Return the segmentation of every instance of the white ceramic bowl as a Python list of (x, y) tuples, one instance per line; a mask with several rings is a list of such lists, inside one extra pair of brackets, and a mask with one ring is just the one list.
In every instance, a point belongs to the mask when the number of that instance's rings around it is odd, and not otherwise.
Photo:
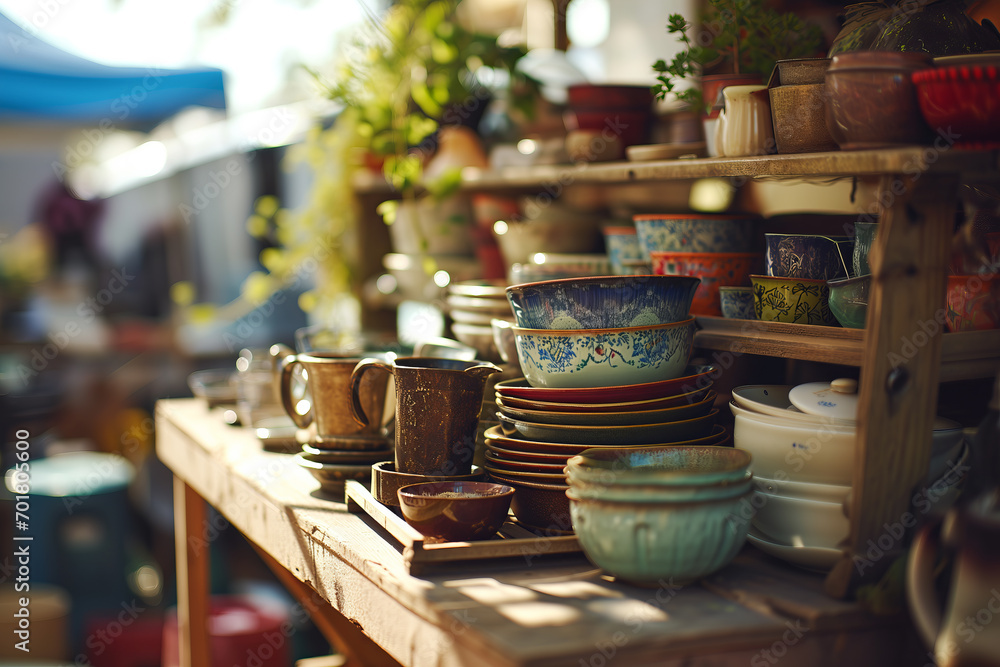
[(579, 329), (571, 330), (514, 328), (518, 359), (525, 377), (531, 386), (569, 388), (622, 386), (672, 379), (680, 376), (688, 364), (696, 325), (693, 317), (683, 321), (661, 325), (612, 329)]
[(842, 541), (848, 537), (850, 526), (849, 521), (844, 511), (843, 502), (830, 502), (770, 494), (757, 490), (755, 498), (751, 502), (756, 511), (752, 520), (753, 526), (779, 543), (795, 546), (805, 546), (825, 548), (834, 548)]
[(853, 427), (792, 422), (775, 416), (759, 414), (743, 409), (731, 401), (730, 408), (735, 417), (733, 438), (734, 446), (749, 451), (753, 458), (751, 469), (754, 475), (766, 478), (839, 485), (851, 485), (853, 478), (856, 432)]

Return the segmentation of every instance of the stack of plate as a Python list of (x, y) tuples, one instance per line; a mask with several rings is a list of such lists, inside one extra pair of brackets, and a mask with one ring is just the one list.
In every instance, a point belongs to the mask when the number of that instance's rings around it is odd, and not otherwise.
[(452, 321), (452, 331), (457, 340), (476, 349), (482, 359), (495, 360), (500, 357), (493, 339), (491, 320), (499, 319), (514, 323), (514, 317), (512, 309), (505, 293), (506, 283), (502, 281), (479, 281), (460, 282), (449, 285), (447, 289), (446, 304), (448, 314)]
[(496, 388), (497, 416), (501, 424), (486, 430), (485, 468), (492, 478), (515, 487), (514, 513), (521, 522), (535, 528), (565, 530), (570, 528), (568, 499), (565, 495), (567, 484), (563, 469), (568, 459), (588, 448), (652, 445), (724, 445), (728, 437), (725, 428), (715, 424), (715, 393), (711, 388), (715, 368), (711, 366), (689, 366), (682, 377), (636, 385), (584, 388), (559, 388), (533, 387), (523, 378), (498, 382)]

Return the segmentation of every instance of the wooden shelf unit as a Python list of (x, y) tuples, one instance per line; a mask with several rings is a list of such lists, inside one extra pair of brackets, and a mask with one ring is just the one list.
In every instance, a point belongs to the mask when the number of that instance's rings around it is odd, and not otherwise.
[[(946, 277), (959, 184), (1000, 181), (1000, 150), (964, 150), (938, 142), (942, 145), (787, 155), (540, 166), (487, 172), (465, 171), (462, 186), (468, 192), (545, 192), (554, 197), (568, 186), (597, 185), (608, 188), (633, 183), (730, 177), (737, 186), (749, 179), (858, 178), (876, 185), (880, 234), (870, 256), (873, 280), (866, 330), (857, 330), (758, 322), (751, 328), (717, 318), (701, 318), (694, 344), (700, 348), (855, 366), (861, 369), (859, 427), (850, 537), (842, 560), (827, 578), (827, 593), (846, 598), (858, 585), (876, 580), (906, 547), (905, 540), (892, 539), (892, 547), (874, 563), (866, 554), (867, 547), (910, 510), (910, 498), (920, 488), (929, 459), (931, 433), (939, 382), (993, 376), (1000, 368), (1000, 332), (945, 333), (920, 324), (934, 321), (945, 302)], [(360, 194), (390, 194), (384, 183), (370, 177), (355, 183)]]

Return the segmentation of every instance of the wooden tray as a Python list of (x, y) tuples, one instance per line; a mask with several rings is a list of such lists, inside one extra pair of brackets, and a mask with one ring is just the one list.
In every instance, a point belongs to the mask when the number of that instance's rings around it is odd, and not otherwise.
[(403, 547), (403, 559), (409, 574), (418, 574), (431, 566), (464, 561), (518, 557), (528, 561), (544, 555), (583, 553), (576, 535), (540, 536), (511, 521), (506, 521), (495, 538), (486, 540), (466, 542), (431, 542), (388, 507), (377, 501), (366, 487), (358, 481), (350, 480), (345, 483), (347, 510), (354, 513), (366, 512)]

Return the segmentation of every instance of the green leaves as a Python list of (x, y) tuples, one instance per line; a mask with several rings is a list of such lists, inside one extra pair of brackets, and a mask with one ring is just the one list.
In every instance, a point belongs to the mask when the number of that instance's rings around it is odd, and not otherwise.
[[(676, 91), (679, 81), (697, 76), (704, 70), (725, 66), (731, 73), (760, 73), (766, 80), (778, 60), (815, 56), (822, 43), (822, 34), (819, 26), (806, 23), (792, 12), (781, 13), (764, 7), (763, 0), (708, 0), (708, 10), (697, 27), (676, 13), (668, 16), (667, 33), (677, 36), (678, 42), (685, 48), (668, 63), (658, 59), (652, 67), (658, 74), (654, 92), (659, 100), (670, 94), (698, 109), (704, 104), (699, 90)], [(696, 37), (692, 39), (691, 30), (698, 30)]]

